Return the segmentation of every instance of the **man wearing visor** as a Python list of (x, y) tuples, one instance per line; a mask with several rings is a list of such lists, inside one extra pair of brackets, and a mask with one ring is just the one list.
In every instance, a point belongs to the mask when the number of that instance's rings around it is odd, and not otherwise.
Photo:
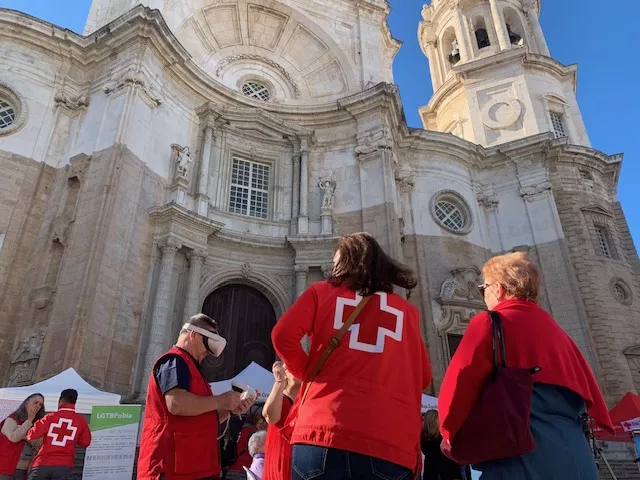
[(147, 391), (145, 415), (140, 445), (137, 480), (212, 480), (220, 477), (219, 425), (228, 419), (229, 415), (246, 413), (253, 403), (253, 399), (241, 400), (241, 393), (231, 391), (214, 397), (209, 384), (200, 371), (199, 364), (209, 355), (220, 356), (226, 345), (226, 340), (218, 334), (216, 321), (203, 314), (196, 314), (182, 327), (176, 345), (158, 359), (151, 373)]

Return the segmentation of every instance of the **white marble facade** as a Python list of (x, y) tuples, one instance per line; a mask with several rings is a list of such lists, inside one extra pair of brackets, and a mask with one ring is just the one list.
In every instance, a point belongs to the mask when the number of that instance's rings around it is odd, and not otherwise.
[[(638, 301), (622, 304), (610, 294), (609, 278), (626, 288), (629, 298), (638, 297), (638, 259), (615, 194), (622, 156), (608, 156), (591, 148), (575, 97), (576, 70), (551, 59), (538, 19), (537, 0), (434, 0), (423, 9), (418, 41), (430, 61), (434, 98), (421, 111), (425, 130), (406, 126), (390, 66), (400, 46), (385, 23), (390, 8), (385, 0), (251, 0), (94, 0), (83, 37), (13, 11), (0, 10), (0, 98), (14, 106), (14, 126), (0, 130), (0, 152), (12, 162), (43, 165), (57, 187), (47, 191), (38, 236), (30, 255), (50, 258), (51, 225), (62, 224), (64, 253), (56, 262), (52, 297), (38, 310), (29, 281), (16, 288), (18, 301), (1, 304), (0, 323), (7, 351), (40, 327), (45, 332), (31, 373), (34, 379), (73, 365), (100, 386), (137, 394), (156, 356), (169, 344), (179, 324), (202, 307), (209, 295), (224, 284), (241, 283), (257, 289), (269, 300), (277, 317), (307, 286), (327, 272), (338, 235), (361, 230), (371, 231), (391, 254), (415, 267), (421, 283), (411, 297), (423, 313), (423, 331), (435, 368), (437, 389), (450, 354), (449, 335), (461, 335), (470, 315), (482, 307), (470, 283), (477, 281), (478, 269), (489, 256), (516, 248), (528, 250), (540, 263), (546, 278), (545, 304), (578, 343), (598, 373), (611, 400), (621, 392), (640, 389), (623, 352), (640, 344), (640, 336), (630, 323), (618, 337), (599, 343), (600, 313), (592, 308), (592, 299), (616, 307), (614, 314), (639, 320)], [(11, 230), (11, 218), (19, 206), (0, 202), (0, 287), (19, 253), (19, 234)], [(606, 287), (584, 289), (590, 267), (580, 264), (581, 248), (588, 244), (592, 260), (607, 273)], [(57, 306), (65, 286), (79, 292), (75, 309)], [(81, 221), (100, 220), (90, 226), (106, 244), (77, 233)], [(61, 205), (68, 200), (72, 178), (79, 182), (79, 199), (66, 211)], [(613, 379), (601, 353), (603, 347), (618, 359)], [(604, 256), (597, 228), (602, 228), (616, 258)], [(15, 325), (8, 317), (26, 315), (21, 309), (42, 315)], [(25, 264), (23, 281), (34, 275), (34, 264)], [(574, 210), (580, 212), (581, 225), (573, 225)], [(98, 359), (83, 363), (90, 350)], [(86, 267), (82, 274), (70, 258)], [(28, 368), (15, 360), (13, 370)], [(118, 367), (111, 351), (120, 351)], [(73, 330), (63, 325), (73, 317)]]

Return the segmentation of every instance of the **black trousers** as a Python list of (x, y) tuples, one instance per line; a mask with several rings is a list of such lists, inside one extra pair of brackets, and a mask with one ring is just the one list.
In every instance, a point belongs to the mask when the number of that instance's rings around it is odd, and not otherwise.
[(66, 480), (71, 475), (72, 471), (72, 467), (56, 466), (40, 466), (32, 469), (29, 473), (28, 480)]

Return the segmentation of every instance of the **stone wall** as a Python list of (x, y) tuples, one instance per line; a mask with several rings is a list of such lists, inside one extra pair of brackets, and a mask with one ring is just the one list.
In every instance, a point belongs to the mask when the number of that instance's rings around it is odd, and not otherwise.
[[(558, 163), (554, 176), (554, 193), (561, 222), (566, 235), (571, 265), (579, 290), (579, 298), (584, 307), (591, 336), (601, 369), (600, 382), (607, 399), (611, 404), (618, 400), (627, 392), (636, 390), (630, 366), (623, 352), (627, 348), (640, 344), (640, 314), (638, 280), (636, 274), (637, 258), (618, 204), (612, 201), (610, 194), (610, 179), (602, 169), (590, 168), (574, 163)], [(614, 296), (614, 282), (622, 281), (629, 289), (629, 300), (621, 301)], [(610, 256), (603, 255), (596, 228), (605, 228)], [(589, 171), (591, 180), (586, 179), (579, 169)]]

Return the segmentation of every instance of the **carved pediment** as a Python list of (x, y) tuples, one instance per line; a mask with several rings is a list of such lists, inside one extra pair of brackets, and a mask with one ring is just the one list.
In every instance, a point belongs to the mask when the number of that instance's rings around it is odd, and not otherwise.
[(596, 205), (592, 205), (581, 209), (583, 212), (591, 214), (600, 215), (604, 215), (609, 217), (613, 217), (612, 213), (606, 209), (600, 206)]
[(313, 131), (284, 121), (276, 116), (260, 108), (250, 107), (224, 107), (212, 103), (208, 103), (195, 110), (203, 125), (210, 125), (215, 128), (220, 126), (262, 138), (267, 138), (279, 141), (287, 140), (291, 138), (310, 140), (313, 135)]

